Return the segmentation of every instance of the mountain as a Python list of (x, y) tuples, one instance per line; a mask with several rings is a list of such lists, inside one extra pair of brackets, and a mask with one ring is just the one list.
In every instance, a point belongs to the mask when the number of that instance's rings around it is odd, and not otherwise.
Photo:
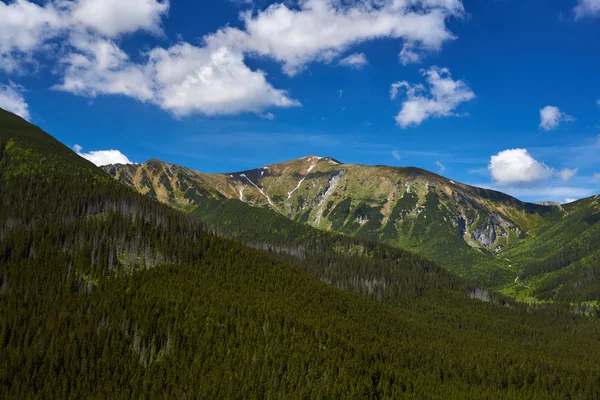
[(320, 229), (375, 240), (419, 253), (468, 278), (483, 280), (498, 287), (513, 282), (522, 267), (507, 260), (506, 254), (528, 242), (540, 232), (561, 220), (567, 213), (563, 206), (550, 206), (525, 203), (502, 193), (462, 184), (418, 168), (401, 168), (344, 164), (330, 157), (309, 156), (293, 161), (274, 164), (258, 169), (226, 174), (205, 174), (155, 160), (139, 165), (114, 165), (103, 168), (119, 181), (182, 210), (192, 211), (207, 199), (238, 199), (251, 206), (268, 208), (294, 221), (304, 223)]
[[(295, 224), (332, 255), (343, 253), (348, 259), (332, 257), (333, 264), (313, 266), (314, 258), (282, 239), (264, 252), (212, 234), (196, 219), (130, 189), (21, 118), (0, 110), (0, 316), (0, 399), (47, 398), (417, 398), (444, 399), (599, 398), (600, 349), (590, 345), (600, 333), (599, 319), (570, 313), (566, 307), (552, 306), (536, 309), (513, 303), (476, 301), (463, 293), (459, 278), (450, 279), (426, 260), (366, 241), (323, 233), (314, 237), (313, 229)], [(339, 283), (354, 280), (370, 287), (361, 268), (374, 268), (397, 281), (386, 297), (402, 299), (399, 303), (369, 300), (369, 291), (341, 290), (316, 278), (311, 271), (333, 267)], [(275, 250), (284, 245), (296, 251), (295, 264), (290, 266)], [(210, 200), (222, 204), (246, 205), (238, 201)], [(348, 268), (334, 264), (345, 262)]]

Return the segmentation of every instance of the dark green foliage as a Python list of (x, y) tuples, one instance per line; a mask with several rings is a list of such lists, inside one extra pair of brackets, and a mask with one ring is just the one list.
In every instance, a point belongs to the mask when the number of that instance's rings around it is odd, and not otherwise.
[(350, 198), (345, 198), (344, 200), (335, 206), (328, 216), (330, 221), (332, 221), (332, 229), (335, 231), (340, 230), (344, 225), (350, 213), (350, 209), (352, 201)]
[[(0, 140), (19, 144), (3, 149), (0, 171), (0, 399), (53, 398), (70, 399), (167, 398), (294, 398), (559, 399), (592, 399), (600, 397), (600, 348), (593, 346), (600, 332), (600, 319), (577, 316), (558, 306), (534, 311), (523, 306), (470, 300), (463, 292), (464, 284), (421, 258), (358, 239), (315, 235), (300, 225), (278, 227), (277, 241), (265, 252), (210, 234), (199, 221), (121, 186), (91, 164), (44, 151), (47, 138), (32, 136), (37, 148), (22, 144), (20, 131), (30, 134), (33, 128), (21, 121), (19, 130), (7, 134), (0, 124)], [(390, 279), (394, 291), (406, 291), (409, 295), (381, 291), (387, 304), (366, 299), (372, 271)], [(335, 277), (338, 286), (354, 281), (361, 283), (342, 291), (320, 281), (310, 274)], [(299, 253), (307, 242), (305, 257), (281, 249), (285, 244)], [(47, 161), (46, 169), (35, 168), (40, 155)], [(329, 255), (332, 262), (317, 265)], [(264, 244), (262, 233), (255, 240)]]
[(557, 224), (544, 230), (534, 238), (522, 249), (510, 256), (524, 265), (520, 278), (524, 279), (533, 278), (539, 281), (533, 294), (539, 299), (571, 302), (596, 301), (600, 299), (600, 275), (598, 271), (600, 267), (600, 260), (598, 256), (600, 249), (600, 221), (597, 217), (600, 213), (597, 196), (572, 203), (564, 206), (568, 214)]
[(412, 210), (416, 205), (418, 200), (418, 196), (416, 194), (408, 192), (409, 193), (405, 193), (403, 197), (399, 199), (391, 214), (388, 222), (385, 226), (383, 230), (383, 237), (392, 237), (397, 235), (397, 224), (405, 218), (411, 209)]
[(275, 254), (288, 263), (294, 265), (303, 270), (336, 287), (350, 290), (370, 299), (396, 304), (418, 297), (435, 290), (446, 289), (465, 291), (474, 285), (456, 277), (429, 261), (417, 255), (369, 240), (320, 231), (309, 226), (293, 222), (283, 216), (266, 209), (251, 207), (237, 200), (220, 200), (204, 199), (190, 215), (200, 219), (212, 230), (222, 236), (236, 238), (248, 246), (267, 250)]

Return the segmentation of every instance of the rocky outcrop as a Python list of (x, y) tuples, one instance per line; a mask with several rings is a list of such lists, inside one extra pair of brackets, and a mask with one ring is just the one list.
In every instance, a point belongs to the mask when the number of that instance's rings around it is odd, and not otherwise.
[(486, 223), (471, 234), (472, 238), (486, 247), (492, 247), (495, 242), (497, 237), (496, 233), (496, 229), (494, 225)]

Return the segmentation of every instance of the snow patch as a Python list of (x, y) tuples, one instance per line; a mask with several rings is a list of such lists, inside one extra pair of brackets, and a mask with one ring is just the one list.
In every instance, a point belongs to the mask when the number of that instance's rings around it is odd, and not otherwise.
[(258, 186), (252, 181), (244, 174), (239, 175), (242, 177), (243, 177), (252, 185), (267, 199), (269, 204), (274, 208), (277, 209), (277, 208), (271, 200), (269, 196)]
[(315, 166), (315, 163), (308, 168), (307, 172), (304, 176), (299, 182), (295, 188), (291, 191), (287, 193), (287, 198), (290, 199), (293, 193), (298, 190), (303, 182), (310, 173)]

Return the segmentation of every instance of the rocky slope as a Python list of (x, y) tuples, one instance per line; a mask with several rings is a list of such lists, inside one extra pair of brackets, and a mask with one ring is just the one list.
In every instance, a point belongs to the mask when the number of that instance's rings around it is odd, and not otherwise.
[[(477, 278), (482, 277), (476, 266), (491, 258), (498, 259), (496, 275), (492, 280), (507, 279), (514, 274), (514, 266), (498, 256), (534, 236), (542, 229), (563, 216), (565, 212), (561, 207), (530, 204), (501, 193), (465, 185), (417, 168), (401, 168), (344, 164), (330, 157), (309, 156), (300, 159), (271, 165), (256, 169), (226, 174), (205, 174), (183, 167), (152, 160), (140, 165), (112, 165), (103, 168), (120, 181), (175, 207), (190, 211), (204, 198), (219, 199), (238, 199), (252, 206), (267, 207), (295, 221), (305, 223), (318, 228), (382, 241), (423, 254), (464, 275)], [(491, 279), (487, 270), (485, 279)]]

